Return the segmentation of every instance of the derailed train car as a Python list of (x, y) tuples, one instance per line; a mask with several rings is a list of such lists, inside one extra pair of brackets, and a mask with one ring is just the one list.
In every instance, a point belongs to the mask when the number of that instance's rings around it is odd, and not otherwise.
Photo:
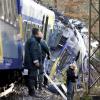
[[(54, 50), (53, 55), (55, 55), (54, 60), (55, 58), (55, 61), (51, 70), (50, 77), (51, 75), (51, 78), (59, 77), (57, 78), (61, 81), (65, 81), (64, 82), (66, 81), (62, 80), (62, 77), (66, 75), (64, 75), (66, 71), (66, 70), (70, 64), (75, 63), (77, 64), (78, 68), (78, 69), (81, 74), (84, 73), (88, 72), (87, 60), (88, 58), (88, 48), (87, 48), (83, 37), (81, 36), (86, 34), (82, 33), (81, 34), (81, 30), (82, 29), (86, 26), (82, 26), (82, 27), (80, 30), (74, 25), (75, 24), (70, 22), (70, 18), (66, 23), (63, 23), (63, 21), (59, 19), (58, 19), (56, 23), (58, 23), (55, 25), (57, 25), (54, 29), (54, 33), (56, 33), (55, 35), (51, 34), (52, 36), (50, 37), (52, 37), (51, 41), (54, 41), (52, 45), (51, 43), (51, 48), (55, 49)], [(80, 26), (82, 25), (77, 24)]]
[(55, 18), (55, 15), (53, 11), (51, 11), (44, 7), (36, 3), (32, 0), (0, 0), (0, 37), (0, 81), (1, 79), (0, 84), (3, 85), (8, 84), (8, 82), (12, 83), (12, 79), (14, 82), (18, 77), (19, 74), (18, 74), (23, 68), (23, 55), (24, 50), (23, 50), (25, 42), (31, 35), (31, 29), (34, 27), (38, 27), (44, 34), (44, 38), (47, 42), (50, 33), (53, 29), (54, 22)]
[[(8, 0), (10, 1), (1, 0), (0, 3), (2, 5), (0, 11), (1, 12), (0, 19), (0, 81), (1, 79), (0, 83), (4, 85), (3, 83), (3, 81), (6, 85), (10, 79), (10, 83), (12, 82), (11, 80), (15, 81), (18, 77), (19, 74), (18, 74), (23, 68), (23, 57), (24, 49), (23, 51), (25, 41), (31, 36), (31, 29), (34, 27), (38, 27), (44, 34), (44, 38), (48, 43), (52, 43), (50, 41), (50, 39), (52, 40), (53, 37), (55, 33), (52, 33), (54, 24), (55, 18), (55, 13), (52, 11), (36, 3), (32, 0)], [(73, 62), (80, 51), (80, 54), (84, 54), (82, 52), (81, 44), (79, 43), (83, 43), (84, 45), (82, 38), (78, 32), (78, 31), (76, 28), (77, 33), (75, 33), (73, 29), (69, 28), (66, 29), (62, 29), (66, 32), (62, 31), (63, 36), (62, 34), (60, 37), (60, 41), (58, 40), (55, 42), (59, 41), (58, 45), (56, 46), (60, 47), (58, 46), (62, 47), (60, 48), (61, 53), (59, 53), (59, 55), (56, 56), (58, 57), (60, 63), (55, 66), (57, 66), (57, 70), (61, 70), (66, 67), (66, 64), (74, 63)], [(82, 55), (78, 55), (80, 56), (79, 61), (80, 59), (80, 63), (78, 64), (82, 64), (84, 56), (83, 58)], [(56, 72), (53, 68), (51, 71), (51, 75)], [(63, 48), (65, 46), (66, 48), (62, 50), (61, 48)], [(49, 36), (51, 36), (52, 38), (49, 39)], [(54, 46), (53, 50), (55, 48)]]

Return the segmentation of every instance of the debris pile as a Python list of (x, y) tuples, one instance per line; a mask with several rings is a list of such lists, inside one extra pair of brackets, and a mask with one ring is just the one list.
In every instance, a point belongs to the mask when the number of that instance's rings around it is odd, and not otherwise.
[(47, 89), (43, 88), (43, 90), (41, 91), (37, 90), (36, 93), (37, 97), (32, 97), (28, 95), (28, 88), (25, 86), (16, 86), (13, 93), (9, 95), (6, 97), (1, 98), (0, 100), (63, 100), (61, 96), (60, 95), (56, 95), (48, 91)]

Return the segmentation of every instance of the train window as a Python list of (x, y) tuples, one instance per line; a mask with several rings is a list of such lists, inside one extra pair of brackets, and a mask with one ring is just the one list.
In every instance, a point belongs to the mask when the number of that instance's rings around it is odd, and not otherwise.
[(8, 0), (4, 0), (5, 2), (5, 13), (6, 11), (5, 16), (7, 21), (9, 21), (9, 1)]
[(32, 28), (30, 29), (35, 28), (39, 28), (39, 25), (33, 24), (32, 23)]
[(9, 0), (9, 17), (11, 18), (9, 18), (12, 23), (13, 21), (13, 16), (12, 9), (13, 11), (12, 4), (12, 0)]
[(2, 0), (3, 5), (3, 9), (4, 17), (7, 18), (7, 9), (6, 4), (6, 0)]
[(27, 23), (27, 30), (25, 31), (29, 32), (30, 30), (30, 25), (31, 24)]
[(39, 27), (39, 25), (34, 24), (26, 22), (24, 22), (23, 25), (23, 29), (25, 36), (24, 34), (24, 39), (25, 41), (31, 37), (32, 32), (32, 28), (38, 28), (39, 29), (43, 27)]
[(12, 11), (11, 4), (11, 0), (8, 1), (8, 0), (7, 1), (8, 3), (8, 19), (11, 20), (12, 20), (11, 16), (12, 18), (11, 14), (12, 15), (11, 9)]
[(16, 20), (17, 15), (16, 8), (16, 0), (8, 0), (10, 1), (6, 0), (8, 1), (7, 4), (9, 6), (7, 6), (9, 10), (8, 11), (8, 18), (13, 24)]
[(0, 0), (0, 16), (2, 16), (3, 15), (6, 21), (10, 21), (14, 23), (14, 21), (15, 21), (17, 16), (16, 7), (16, 0)]
[(3, 5), (2, 0), (0, 0), (0, 17), (4, 16), (3, 15)]
[(9, 10), (8, 6), (9, 8), (8, 1), (9, 0), (1, 0), (2, 4), (3, 14), (6, 20), (7, 19), (8, 19), (9, 14)]
[(25, 41), (31, 37), (31, 33), (32, 25), (26, 22), (23, 23), (24, 31), (25, 36), (24, 34), (25, 38), (24, 36)]
[(7, 10), (7, 18), (9, 21), (11, 16), (10, 15), (10, 2), (7, 0), (6, 0), (6, 4)]
[(17, 17), (16, 4), (16, 0), (10, 0), (13, 2), (11, 4), (13, 9), (12, 10), (13, 21), (15, 21)]

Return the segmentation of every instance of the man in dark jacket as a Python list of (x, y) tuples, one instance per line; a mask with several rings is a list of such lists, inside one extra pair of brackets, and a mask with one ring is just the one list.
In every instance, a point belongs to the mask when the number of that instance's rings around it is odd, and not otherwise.
[(35, 95), (35, 85), (37, 84), (38, 70), (39, 69), (41, 68), (42, 64), (42, 55), (40, 54), (42, 54), (40, 42), (41, 38), (39, 36), (39, 30), (35, 28), (33, 28), (32, 31), (32, 35), (30, 39), (28, 39), (25, 45), (25, 54), (24, 61), (24, 65), (28, 70), (28, 82), (29, 94), (33, 96)]
[[(50, 51), (48, 46), (45, 40), (41, 40), (40, 45), (41, 43), (42, 56), (42, 62), (44, 65), (44, 61), (47, 56), (48, 61), (50, 58)], [(44, 69), (45, 71), (44, 66), (42, 66), (40, 70), (38, 71), (40, 71), (39, 74), (39, 88), (42, 89), (41, 87), (42, 87), (43, 79), (44, 77), (44, 86), (46, 86), (48, 82), (47, 78), (43, 75)]]
[(76, 80), (78, 77), (75, 72), (75, 71), (77, 68), (78, 67), (74, 64), (71, 64), (69, 67), (68, 71), (67, 69), (67, 96), (68, 100), (73, 100), (74, 94), (74, 84), (76, 81)]

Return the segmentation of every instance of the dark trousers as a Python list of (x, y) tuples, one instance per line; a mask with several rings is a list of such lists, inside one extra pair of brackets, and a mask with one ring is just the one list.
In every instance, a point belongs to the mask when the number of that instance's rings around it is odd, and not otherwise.
[(27, 84), (29, 91), (30, 96), (31, 95), (34, 95), (35, 94), (36, 86), (37, 88), (37, 83), (38, 71), (39, 70), (35, 69), (33, 70), (29, 70), (28, 81), (27, 79), (28, 85)]
[(68, 81), (67, 84), (67, 99), (69, 100), (73, 100), (74, 94), (74, 83), (70, 81)]
[(47, 80), (46, 76), (44, 76), (44, 86), (47, 86), (48, 84), (48, 78)]
[(43, 76), (44, 78), (44, 70), (43, 66), (39, 69), (38, 70), (38, 76), (39, 88), (41, 91), (43, 83), (44, 79)]

